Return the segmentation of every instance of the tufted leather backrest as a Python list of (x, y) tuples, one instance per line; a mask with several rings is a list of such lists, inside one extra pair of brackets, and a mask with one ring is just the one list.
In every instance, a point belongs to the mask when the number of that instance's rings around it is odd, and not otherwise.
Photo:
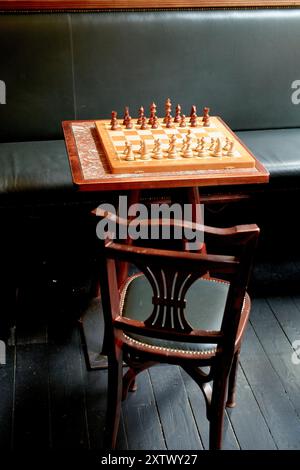
[(204, 105), (211, 106), (211, 114), (220, 115), (233, 129), (254, 129), (296, 127), (300, 125), (300, 106), (293, 104), (291, 98), (293, 81), (300, 80), (300, 9), (270, 9), (265, 10), (96, 12), (60, 13), (30, 13), (0, 14), (0, 79), (6, 84), (6, 104), (0, 106), (0, 141), (15, 141), (57, 138), (61, 136), (61, 121), (68, 119), (91, 119), (108, 117), (113, 108), (122, 114), (124, 105), (129, 105), (133, 116), (141, 104), (147, 108), (154, 99), (158, 107), (158, 114), (162, 114), (166, 97), (170, 97), (174, 104), (180, 103), (187, 115), (193, 103), (201, 110)]

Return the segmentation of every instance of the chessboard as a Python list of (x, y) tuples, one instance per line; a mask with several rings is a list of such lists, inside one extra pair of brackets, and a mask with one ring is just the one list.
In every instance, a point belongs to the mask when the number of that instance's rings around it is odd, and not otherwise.
[(115, 174), (125, 174), (169, 171), (212, 170), (221, 170), (241, 168), (246, 168), (250, 169), (255, 167), (255, 158), (251, 153), (239, 140), (236, 136), (219, 117), (209, 115), (209, 125), (203, 125), (203, 117), (198, 116), (197, 123), (186, 122), (182, 128), (179, 123), (166, 124), (163, 118), (156, 118), (156, 129), (148, 125), (141, 126), (137, 118), (132, 118), (130, 128), (115, 119), (114, 126), (111, 120), (99, 120), (95, 121), (96, 128), (111, 171)]

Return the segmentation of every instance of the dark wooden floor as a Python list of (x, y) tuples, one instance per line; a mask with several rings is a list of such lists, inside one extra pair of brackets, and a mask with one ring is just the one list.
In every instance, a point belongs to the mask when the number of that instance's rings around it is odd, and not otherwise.
[[(47, 290), (37, 296), (30, 293), (21, 295), (17, 317), (17, 328), (7, 352), (7, 365), (0, 368), (0, 449), (60, 449), (101, 448), (106, 401), (106, 371), (87, 371), (77, 322), (67, 315), (74, 308), (84, 308), (76, 303), (70, 305), (59, 297), (53, 299)], [(300, 365), (294, 365), (291, 360), (293, 340), (300, 339), (300, 295), (258, 297), (254, 299), (251, 320), (243, 346), (238, 381), (238, 393), (237, 408), (227, 411), (225, 423), (224, 449), (300, 449)], [(144, 373), (138, 379), (138, 390), (123, 404), (118, 443), (119, 449), (206, 449), (208, 444), (208, 429), (202, 396), (194, 383), (177, 367), (161, 366)], [(35, 327), (28, 327), (28, 318)]]

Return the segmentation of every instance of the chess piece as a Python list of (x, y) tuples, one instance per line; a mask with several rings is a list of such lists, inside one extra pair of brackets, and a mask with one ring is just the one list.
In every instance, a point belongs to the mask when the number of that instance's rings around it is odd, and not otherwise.
[(199, 157), (203, 157), (207, 156), (207, 151), (205, 149), (205, 138), (203, 137), (200, 139), (198, 139), (198, 145), (196, 149), (198, 158)]
[(214, 151), (215, 143), (215, 138), (212, 137), (211, 140), (211, 144), (209, 148), (209, 151), (212, 152)]
[(187, 135), (186, 138), (186, 143), (185, 148), (183, 152), (183, 157), (186, 158), (192, 158), (193, 156), (193, 152), (191, 147), (192, 145), (192, 140), (193, 136), (190, 130), (189, 130)]
[(177, 135), (173, 134), (169, 141), (168, 156), (169, 159), (174, 159), (178, 158), (176, 147), (176, 136)]
[(142, 118), (141, 125), (140, 129), (142, 130), (146, 130), (148, 128), (146, 120), (147, 120), (146, 116), (143, 116)]
[(131, 143), (127, 143), (128, 149), (128, 151), (127, 155), (125, 159), (127, 161), (134, 161), (135, 159), (132, 147), (132, 144)]
[(154, 116), (154, 118), (152, 124), (152, 129), (157, 129), (158, 127), (158, 120), (157, 116)]
[(181, 118), (180, 122), (179, 127), (183, 128), (186, 127), (186, 117), (183, 113), (181, 116)]
[(125, 158), (126, 161), (126, 157), (127, 157), (130, 150), (130, 145), (131, 145), (127, 140), (125, 143), (125, 148), (123, 152), (123, 154)]
[(129, 108), (127, 105), (125, 108), (123, 120), (123, 125), (125, 126), (129, 116)]
[(181, 106), (179, 104), (176, 106), (176, 110), (174, 119), (174, 123), (180, 123), (181, 119)]
[(172, 104), (170, 98), (169, 97), (166, 101), (165, 106), (165, 117), (163, 121), (165, 124), (168, 116), (170, 116), (172, 118), (171, 114)]
[(111, 116), (111, 123), (110, 121), (111, 126), (111, 130), (117, 130), (119, 126), (118, 125), (117, 117), (117, 113), (116, 111), (112, 111)]
[(154, 147), (152, 152), (153, 154), (153, 158), (156, 159), (163, 159), (163, 153), (161, 147), (161, 143), (159, 139), (156, 139), (155, 142)]
[(220, 139), (221, 138), (217, 138), (215, 149), (214, 148), (213, 155), (215, 157), (222, 157), (222, 145)]
[(191, 116), (190, 121), (191, 127), (197, 127), (197, 114), (196, 116), (195, 114)]
[(141, 156), (141, 160), (149, 160), (151, 158), (148, 152), (147, 145), (145, 140), (143, 140), (141, 141), (140, 152)]
[(231, 141), (229, 145), (229, 148), (227, 154), (228, 157), (232, 157), (235, 156), (234, 149), (233, 151), (234, 147), (234, 141)]
[(223, 150), (226, 154), (227, 153), (230, 147), (230, 141), (228, 137), (226, 137), (225, 144), (223, 148)]
[(170, 114), (166, 116), (166, 122), (165, 120), (166, 126), (166, 128), (171, 128), (173, 127), (172, 122), (172, 118)]
[(156, 108), (157, 108), (155, 103), (153, 102), (150, 107), (150, 115), (149, 119), (148, 124), (152, 126), (153, 123), (156, 115)]
[(137, 123), (138, 125), (142, 124), (142, 120), (144, 116), (144, 108), (142, 105), (139, 109)]
[[(191, 109), (190, 117), (190, 121), (191, 125), (193, 121), (194, 123), (197, 119), (197, 114), (196, 107), (194, 104)], [(195, 127), (194, 125), (193, 127)]]
[(126, 118), (126, 120), (125, 125), (126, 129), (132, 129), (133, 125), (132, 124), (132, 119), (130, 115), (129, 114)]
[(209, 127), (210, 125), (210, 118), (209, 114), (210, 108), (206, 107), (204, 107), (203, 112), (203, 117), (202, 122), (203, 120), (203, 126), (205, 127)]

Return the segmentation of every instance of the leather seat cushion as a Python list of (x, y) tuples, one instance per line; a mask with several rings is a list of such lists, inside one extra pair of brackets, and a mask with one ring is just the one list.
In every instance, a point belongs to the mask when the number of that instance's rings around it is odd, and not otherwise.
[[(199, 279), (191, 286), (186, 295), (186, 308), (185, 313), (187, 321), (196, 329), (213, 330), (218, 330), (220, 329), (227, 297), (229, 284), (213, 280)], [(142, 321), (148, 318), (153, 309), (152, 298), (152, 289), (144, 274), (137, 277), (133, 276), (125, 286), (122, 294), (121, 301), (123, 304), (122, 315), (131, 319)], [(130, 337), (141, 342), (152, 346), (187, 351), (210, 351), (215, 348), (215, 344), (203, 344), (179, 342), (141, 336), (130, 333)]]
[(74, 188), (64, 141), (62, 140), (56, 140), (52, 141), (19, 142), (15, 143), (0, 143), (0, 164), (1, 168), (0, 177), (0, 194), (29, 192), (36, 191), (55, 191), (60, 190), (69, 191)]
[(300, 187), (300, 128), (295, 128), (291, 129), (260, 130), (254, 131), (241, 131), (236, 133), (240, 138), (259, 160), (263, 163), (270, 173), (270, 181), (271, 185), (278, 185), (288, 189), (292, 186)]

